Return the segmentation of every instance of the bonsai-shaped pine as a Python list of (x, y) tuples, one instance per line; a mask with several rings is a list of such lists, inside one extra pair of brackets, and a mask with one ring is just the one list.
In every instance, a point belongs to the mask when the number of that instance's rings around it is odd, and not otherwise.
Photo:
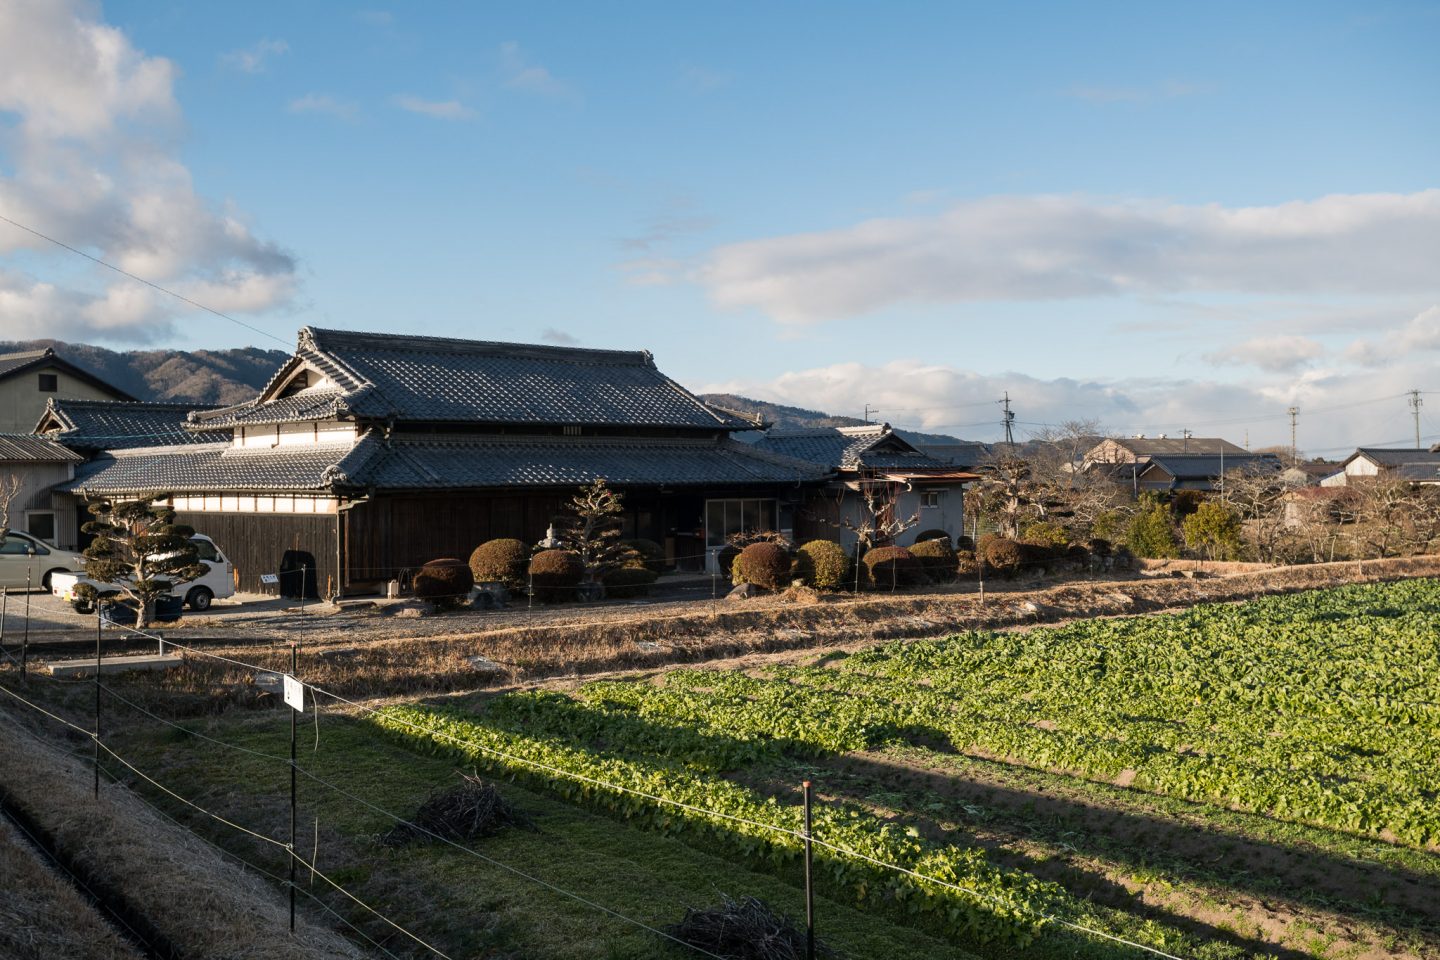
[(113, 587), (137, 605), (137, 625), (143, 629), (153, 620), (155, 601), (171, 594), (173, 586), (195, 580), (207, 573), (210, 567), (199, 561), (197, 548), (189, 539), (195, 533), (191, 527), (174, 523), (175, 512), (155, 495), (127, 501), (98, 500), (88, 504), (88, 510), (94, 519), (84, 524), (81, 531), (93, 535), (94, 540), (84, 551), (86, 577)]
[(579, 491), (567, 506), (567, 513), (556, 519), (556, 535), (561, 549), (571, 551), (579, 558), (584, 568), (582, 583), (598, 584), (607, 572), (620, 566), (634, 557), (634, 551), (620, 540), (623, 514), (622, 496), (609, 489), (601, 477)]

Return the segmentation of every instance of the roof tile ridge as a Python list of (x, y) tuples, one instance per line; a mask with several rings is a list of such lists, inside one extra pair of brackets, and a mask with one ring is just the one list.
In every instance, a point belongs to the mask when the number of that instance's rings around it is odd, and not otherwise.
[[(653, 355), (647, 350), (625, 350), (475, 339), (387, 333), (372, 331), (350, 331), (331, 328), (306, 327), (302, 329), (302, 344), (307, 343), (317, 351), (327, 352), (344, 349), (346, 339), (354, 346), (398, 352), (433, 352), (437, 346), (472, 354), (531, 354), (542, 357), (594, 364), (625, 362), (632, 364), (653, 366)], [(343, 342), (324, 344), (324, 340), (339, 340)]]

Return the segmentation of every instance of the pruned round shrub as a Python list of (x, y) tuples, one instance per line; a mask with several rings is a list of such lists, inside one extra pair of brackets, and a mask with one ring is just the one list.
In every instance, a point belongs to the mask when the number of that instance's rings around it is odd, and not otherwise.
[(737, 584), (748, 583), (770, 590), (778, 590), (789, 584), (791, 576), (792, 560), (788, 552), (776, 542), (758, 542), (745, 547), (734, 561), (731, 571), (731, 580)]
[(1016, 542), (1021, 554), (1020, 566), (1023, 572), (1032, 573), (1046, 567), (1056, 559), (1056, 547), (1048, 542), (1037, 542), (1023, 539)]
[[(627, 548), (640, 562), (645, 567), (658, 575), (665, 572), (668, 566), (663, 548), (653, 541), (646, 539), (623, 540), (621, 545)], [(627, 562), (627, 567), (634, 564)]]
[(956, 538), (954, 546), (957, 551), (969, 551), (974, 552), (976, 548), (975, 540), (968, 536), (963, 535)]
[(717, 561), (722, 575), (727, 579), (731, 577), (734, 562), (741, 552), (740, 548), (727, 544), (717, 553)]
[(448, 604), (456, 603), (467, 596), (475, 581), (467, 563), (455, 558), (442, 558), (427, 562), (418, 570), (413, 579), (413, 590), (417, 598)]
[(873, 548), (866, 552), (862, 559), (870, 583), (878, 589), (889, 589), (896, 587), (923, 585), (929, 581), (921, 561), (907, 548), (895, 546)]
[(931, 528), (918, 533), (915, 539), (916, 544), (927, 541), (936, 540), (943, 540), (948, 543), (951, 539), (947, 531)]
[(1065, 559), (1071, 563), (1083, 568), (1090, 562), (1090, 552), (1083, 546), (1079, 544), (1072, 544), (1065, 550)]
[(943, 583), (954, 581), (956, 574), (956, 554), (947, 537), (943, 539), (934, 539), (919, 541), (909, 548), (912, 555), (919, 560), (927, 576), (932, 582)]
[(513, 589), (524, 587), (530, 556), (530, 550), (525, 543), (517, 539), (504, 538), (487, 541), (476, 548), (471, 554), (469, 566), (475, 582), (500, 582)]
[(808, 585), (820, 590), (839, 590), (852, 581), (853, 575), (851, 558), (840, 544), (831, 540), (818, 539), (809, 541), (798, 548), (795, 558), (794, 574)]
[(974, 580), (978, 578), (979, 572), (979, 564), (975, 552), (970, 550), (961, 550), (956, 553), (956, 576), (961, 580)]
[(1014, 541), (1004, 538), (994, 537), (988, 539), (982, 538), (983, 559), (987, 569), (1002, 577), (1013, 577), (1021, 571), (1023, 557), (1020, 545)]
[(1022, 531), (1021, 541), (1039, 545), (1062, 548), (1070, 541), (1066, 529), (1056, 522), (1043, 520), (1031, 523)]
[(659, 575), (653, 570), (643, 565), (633, 563), (607, 570), (601, 578), (606, 590), (607, 599), (629, 599), (648, 595), (652, 584), (657, 580)]
[(578, 555), (568, 550), (546, 550), (533, 555), (528, 568), (529, 578), (533, 586), (535, 598), (547, 602), (561, 602), (574, 599), (576, 590), (584, 575), (584, 566)]
[(1112, 551), (1112, 545), (1109, 540), (1097, 537), (1091, 539), (1088, 543), (1088, 548), (1090, 553), (1098, 557), (1107, 557), (1111, 555)]

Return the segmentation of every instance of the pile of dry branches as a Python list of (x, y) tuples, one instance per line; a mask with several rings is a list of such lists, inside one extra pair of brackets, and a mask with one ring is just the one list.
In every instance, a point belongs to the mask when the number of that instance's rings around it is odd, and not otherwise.
[[(753, 897), (736, 900), (724, 895), (720, 906), (702, 910), (689, 907), (680, 923), (670, 926), (666, 931), (685, 943), (728, 960), (803, 960), (806, 955), (806, 933), (790, 919), (778, 913), (765, 902)], [(816, 956), (833, 957), (834, 952), (817, 941)]]
[(459, 773), (461, 784), (446, 790), (434, 792), (421, 804), (413, 818), (407, 823), (399, 824), (378, 839), (381, 844), (387, 846), (401, 846), (438, 837), (458, 842), (493, 835), (508, 825), (532, 828), (531, 820), (507, 801), (493, 784), (474, 774)]

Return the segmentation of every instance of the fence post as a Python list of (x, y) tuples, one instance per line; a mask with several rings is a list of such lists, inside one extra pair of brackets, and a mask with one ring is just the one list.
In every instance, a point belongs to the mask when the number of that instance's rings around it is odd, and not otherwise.
[[(297, 794), (296, 742), (297, 732), (296, 710), (292, 707), (289, 711), (290, 717), (290, 828), (288, 849), (290, 854), (289, 875), (289, 919), (291, 935), (295, 930), (296, 890), (296, 857), (295, 852), (296, 832)], [(290, 675), (298, 680), (298, 658), (297, 647), (293, 642), (290, 647)]]
[(533, 607), (534, 595), (533, 572), (527, 572), (528, 583), (527, 590), (527, 621), (533, 621)]
[(802, 782), (804, 827), (804, 859), (806, 938), (806, 960), (815, 960), (814, 908), (812, 866), (813, 861), (812, 840), (812, 808), (811, 781), (807, 780)]
[(5, 620), (8, 607), (8, 587), (0, 587), (0, 650), (3, 650), (5, 627)]
[(305, 601), (307, 589), (307, 583), (308, 569), (306, 565), (302, 563), (301, 572), (302, 573), (300, 591), (300, 613), (303, 614), (305, 605)]
[(28, 682), (28, 638), (30, 618), (30, 605), (31, 573), (27, 570), (26, 593), (21, 651), (20, 672), (22, 682)]
[(855, 546), (855, 557), (854, 561), (855, 573), (855, 584), (853, 594), (858, 597), (861, 575), (861, 541), (857, 534)]
[(97, 602), (96, 607), (96, 652), (95, 679), (94, 740), (94, 783), (93, 787), (94, 799), (98, 802), (100, 781), (101, 723), (101, 684), (100, 680), (103, 627), (101, 607)]

